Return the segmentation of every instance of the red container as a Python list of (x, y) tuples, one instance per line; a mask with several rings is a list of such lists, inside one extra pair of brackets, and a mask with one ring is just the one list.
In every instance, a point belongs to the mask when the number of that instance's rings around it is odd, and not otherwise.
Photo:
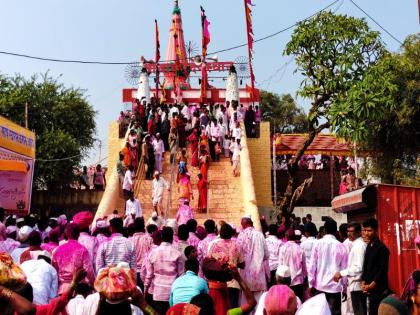
[(332, 201), (332, 207), (336, 212), (347, 213), (348, 221), (362, 222), (371, 216), (376, 216), (379, 224), (379, 237), (386, 245), (390, 251), (389, 268), (389, 284), (391, 289), (400, 295), (408, 278), (412, 271), (420, 268), (420, 252), (417, 248), (415, 242), (416, 236), (420, 235), (420, 187), (414, 187), (380, 184), (378, 185), (373, 185), (336, 197)]
[(376, 214), (379, 224), (379, 232), (380, 238), (386, 245), (390, 251), (389, 270), (388, 275), (391, 289), (401, 295), (405, 284), (411, 272), (420, 268), (420, 252), (417, 248), (414, 241), (416, 236), (420, 235), (420, 188), (391, 185), (377, 185), (377, 201)]

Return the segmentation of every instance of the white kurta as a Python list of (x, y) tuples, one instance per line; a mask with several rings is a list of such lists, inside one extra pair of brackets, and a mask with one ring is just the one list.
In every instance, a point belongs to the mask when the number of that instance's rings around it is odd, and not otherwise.
[(145, 98), (147, 103), (149, 104), (151, 100), (150, 94), (149, 77), (147, 73), (142, 72), (140, 75), (139, 80), (137, 93), (137, 97), (140, 101), (143, 97)]

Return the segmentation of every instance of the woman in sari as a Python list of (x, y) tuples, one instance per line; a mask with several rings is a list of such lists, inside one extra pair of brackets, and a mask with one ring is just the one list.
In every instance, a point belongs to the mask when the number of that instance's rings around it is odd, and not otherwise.
[(207, 210), (207, 198), (208, 186), (208, 182), (204, 179), (202, 174), (198, 174), (199, 181), (198, 181), (197, 185), (199, 197), (198, 198), (198, 204), (197, 208), (199, 213), (205, 213)]
[(207, 151), (204, 146), (201, 146), (200, 150), (199, 161), (200, 168), (200, 172), (205, 180), (207, 180), (207, 176), (209, 164), (209, 156)]
[(194, 128), (193, 131), (187, 139), (190, 143), (191, 160), (191, 164), (193, 167), (197, 167), (199, 166), (198, 153), (198, 145), (199, 141), (198, 132), (196, 128)]

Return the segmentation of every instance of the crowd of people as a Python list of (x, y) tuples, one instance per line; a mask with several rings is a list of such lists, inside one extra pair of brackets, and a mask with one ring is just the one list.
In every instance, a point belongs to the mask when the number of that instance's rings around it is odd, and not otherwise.
[[(177, 179), (180, 208), (188, 204), (194, 197), (192, 191), (189, 167), (197, 168), (199, 170), (197, 187), (198, 191), (197, 208), (198, 212), (205, 212), (207, 208), (208, 170), (211, 162), (217, 163), (223, 156), (231, 159), (234, 176), (240, 176), (240, 155), (241, 147), (240, 143), (242, 134), (241, 123), (248, 124), (246, 120), (248, 110), (244, 110), (243, 106), (235, 102), (223, 105), (219, 104), (200, 105), (194, 104), (157, 104), (153, 97), (149, 105), (145, 99), (137, 100), (131, 111), (121, 112), (118, 120), (120, 124), (120, 137), (124, 137), (128, 129), (128, 135), (125, 147), (121, 150), (119, 160), (116, 167), (124, 196), (128, 203), (133, 193), (136, 174), (140, 166), (143, 165), (146, 180), (152, 180), (152, 202), (156, 213), (155, 217), (163, 214), (162, 200), (165, 189), (169, 189), (169, 183), (161, 176), (165, 152), (170, 155), (170, 161), (177, 164), (178, 170)], [(132, 215), (130, 211), (126, 215)]]
[(280, 315), (331, 314), (418, 314), (420, 303), (420, 272), (414, 271), (401, 298), (391, 294), (388, 284), (388, 270), (389, 250), (378, 238), (378, 222), (372, 218), (361, 223), (351, 223), (337, 227), (337, 223), (329, 218), (317, 229), (310, 214), (302, 220), (296, 216), (283, 217), (280, 223), (268, 225), (261, 219), (262, 232), (255, 229), (251, 217), (243, 216), (238, 227), (231, 223), (208, 220), (200, 227), (193, 218), (179, 225), (175, 220), (158, 220), (151, 218), (145, 223), (144, 217), (137, 217), (125, 228), (123, 218), (117, 214), (94, 221), (93, 213), (81, 211), (70, 219), (63, 215), (57, 218), (42, 219), (29, 215), (23, 218), (6, 217), (0, 209), (0, 314), (66, 314), (71, 315), (122, 314), (218, 314), (276, 314)]

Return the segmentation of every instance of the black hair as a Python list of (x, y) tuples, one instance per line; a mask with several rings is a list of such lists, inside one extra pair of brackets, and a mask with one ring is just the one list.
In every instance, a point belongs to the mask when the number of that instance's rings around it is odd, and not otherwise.
[(145, 232), (145, 225), (144, 218), (142, 217), (138, 217), (134, 219), (135, 231), (138, 232)]
[(375, 230), (379, 229), (378, 228), (378, 221), (374, 218), (370, 218), (366, 220), (362, 223), (362, 226), (366, 228), (366, 227), (370, 227), (374, 229)]
[(318, 232), (316, 227), (314, 223), (310, 222), (307, 222), (304, 228), (304, 231), (310, 235), (308, 236), (311, 236), (316, 237)]
[(195, 250), (195, 247), (191, 245), (187, 246), (184, 250), (184, 254), (186, 258), (187, 257), (188, 258), (191, 253)]
[(120, 218), (114, 218), (109, 221), (110, 225), (113, 229), (115, 231), (122, 234), (124, 229), (123, 228), (123, 220)]
[(324, 224), (326, 234), (330, 234), (335, 235), (337, 231), (337, 222), (335, 220), (331, 219), (332, 220), (327, 220)]
[(189, 232), (191, 232), (195, 233), (197, 228), (197, 221), (194, 219), (190, 219), (187, 221), (187, 225)]
[(30, 246), (40, 246), (42, 242), (41, 235), (40, 233), (36, 231), (32, 231), (29, 235), (28, 238), (28, 242)]
[(162, 240), (163, 242), (172, 243), (173, 241), (173, 235), (174, 233), (172, 228), (166, 226), (162, 228)]
[(231, 226), (232, 225), (225, 223), (227, 224), (222, 225), (220, 231), (220, 236), (221, 238), (226, 240), (231, 238), (233, 235), (233, 230)]
[(147, 224), (146, 230), (150, 236), (152, 234), (159, 229), (158, 228), (155, 224), (154, 224), (149, 224), (148, 226)]
[(204, 222), (204, 226), (207, 232), (207, 233), (211, 234), (209, 233), (215, 233), (216, 231), (216, 225), (214, 220), (210, 219), (209, 219)]
[(189, 230), (187, 225), (185, 224), (181, 224), (178, 228), (178, 236), (179, 240), (186, 241), (188, 239), (189, 235)]
[(272, 235), (277, 235), (277, 230), (278, 228), (276, 224), (270, 224), (268, 228), (269, 234)]
[(195, 259), (187, 259), (185, 262), (185, 271), (191, 271), (197, 274), (199, 270), (199, 264), (198, 260), (194, 258)]
[(361, 224), (357, 222), (350, 222), (347, 226), (347, 228), (351, 227), (354, 228), (355, 232), (360, 234), (361, 232)]
[(200, 311), (199, 315), (214, 315), (215, 313), (213, 300), (209, 294), (205, 293), (201, 293), (201, 294), (195, 296), (191, 299), (190, 303), (199, 307)]

